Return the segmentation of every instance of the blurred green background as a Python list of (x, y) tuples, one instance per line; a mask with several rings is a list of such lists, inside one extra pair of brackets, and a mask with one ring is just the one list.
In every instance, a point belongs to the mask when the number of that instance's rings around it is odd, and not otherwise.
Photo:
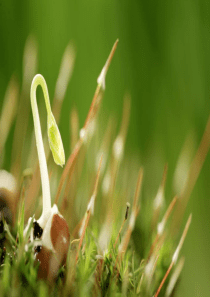
[[(65, 148), (69, 154), (69, 116), (72, 106), (76, 105), (80, 116), (80, 128), (84, 122), (96, 85), (96, 80), (114, 42), (118, 37), (120, 41), (106, 80), (106, 91), (102, 108), (104, 117), (114, 114), (120, 123), (124, 95), (128, 90), (132, 98), (131, 117), (126, 147), (126, 155), (138, 155), (145, 168), (144, 187), (148, 187), (153, 200), (161, 179), (164, 163), (168, 162), (169, 166), (166, 193), (167, 204), (172, 197), (173, 175), (179, 154), (188, 135), (192, 133), (194, 137), (194, 147), (198, 146), (210, 112), (210, 2), (203, 0), (152, 1), (98, 0), (81, 1), (71, 0), (54, 1), (2, 0), (0, 4), (0, 98), (4, 98), (5, 91), (11, 75), (15, 72), (20, 82), (22, 78), (22, 62), (24, 45), (28, 35), (32, 33), (38, 41), (38, 70), (46, 79), (51, 97), (54, 92), (56, 81), (63, 52), (69, 41), (73, 40), (77, 50), (75, 67), (63, 106), (60, 126)], [(210, 179), (209, 175), (210, 159), (208, 155), (186, 210), (186, 217), (192, 212), (194, 218), (181, 254), (187, 256), (178, 290), (176, 296), (210, 296)]]

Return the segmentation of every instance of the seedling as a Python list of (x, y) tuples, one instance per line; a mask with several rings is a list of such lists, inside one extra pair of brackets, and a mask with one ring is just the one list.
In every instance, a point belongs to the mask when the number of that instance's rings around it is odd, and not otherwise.
[[(57, 125), (51, 110), (49, 96), (47, 86), (44, 77), (38, 73), (32, 81), (31, 90), (31, 103), (34, 122), (35, 133), (41, 177), (42, 187), (42, 194), (43, 208), (41, 217), (33, 223), (33, 230), (30, 237), (31, 242), (35, 242), (35, 246), (43, 246), (43, 248), (38, 249), (37, 257), (40, 262), (50, 261), (50, 253), (53, 252), (57, 253), (62, 264), (67, 255), (70, 236), (69, 233), (68, 226), (64, 218), (60, 214), (56, 205), (51, 206), (51, 201), (50, 186), (47, 165), (44, 149), (39, 116), (36, 98), (36, 90), (39, 84), (42, 87), (47, 111), (47, 121), (48, 139), (55, 163), (61, 166), (63, 166), (65, 162), (65, 156), (61, 136)], [(30, 218), (24, 232), (26, 235), (32, 218)], [(45, 265), (43, 269), (48, 271), (45, 273), (39, 273), (42, 275), (48, 274), (49, 267)], [(38, 239), (38, 243), (36, 245), (36, 239)], [(40, 266), (42, 268), (42, 262)]]

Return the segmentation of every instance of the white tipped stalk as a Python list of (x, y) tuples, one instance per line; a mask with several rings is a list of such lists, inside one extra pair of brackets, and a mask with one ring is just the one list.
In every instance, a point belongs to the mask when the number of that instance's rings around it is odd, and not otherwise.
[(150, 290), (151, 284), (153, 277), (154, 273), (157, 263), (159, 256), (158, 256), (154, 254), (153, 254), (149, 261), (146, 265), (145, 268), (145, 272), (146, 286), (147, 292)]
[(164, 168), (164, 170), (161, 183), (159, 187), (158, 191), (153, 203), (154, 211), (159, 211), (162, 206), (163, 206), (164, 200), (164, 190), (166, 181), (167, 171), (168, 168), (167, 163)]
[(83, 128), (81, 129), (79, 135), (80, 133), (80, 139), (84, 141), (85, 143), (87, 139), (87, 134), (85, 128)]
[(108, 195), (111, 185), (111, 175), (109, 169), (105, 175), (104, 180), (103, 178), (102, 188), (102, 192), (104, 196)]
[(93, 216), (94, 210), (94, 206), (97, 193), (99, 179), (102, 162), (103, 156), (101, 156), (101, 157), (97, 174), (96, 179), (94, 186), (93, 194), (92, 195), (88, 204), (86, 212), (82, 222), (82, 225), (79, 231), (80, 240), (78, 249), (76, 257), (76, 261), (78, 260), (79, 254), (85, 234), (89, 221), (91, 213)]
[(132, 211), (129, 222), (129, 227), (131, 228), (132, 232), (135, 226), (136, 217), (136, 213), (133, 211)]
[(105, 89), (105, 84), (106, 74), (108, 70), (110, 63), (112, 59), (118, 43), (120, 41), (117, 39), (114, 45), (113, 46), (113, 47), (107, 60), (97, 80), (98, 86), (99, 84), (104, 91)]
[(185, 226), (184, 230), (178, 245), (172, 257), (172, 260), (158, 288), (154, 296), (155, 297), (157, 297), (159, 294), (170, 272), (173, 267), (176, 263), (181, 249), (183, 244), (189, 228), (191, 221), (192, 217), (191, 213), (190, 215)]
[(107, 159), (108, 155), (107, 157), (107, 152), (105, 150), (101, 150), (97, 153), (96, 157), (95, 166), (95, 168), (97, 172), (100, 160), (101, 155), (103, 154), (103, 159), (101, 169), (101, 171), (103, 174), (106, 164)]
[(93, 194), (91, 197), (89, 202), (87, 208), (85, 215), (82, 221), (82, 224), (79, 231), (79, 237), (81, 238), (82, 235), (84, 231), (86, 224), (87, 218), (88, 220), (89, 212), (92, 216), (94, 213), (94, 209), (96, 194)]
[(190, 214), (190, 215), (184, 229), (182, 236), (178, 245), (174, 253), (172, 258), (172, 262), (175, 264), (176, 263), (181, 249), (185, 239), (187, 233), (192, 219), (192, 214)]
[(185, 261), (183, 257), (179, 260), (179, 261), (171, 277), (167, 287), (166, 290), (166, 292), (165, 297), (167, 297), (171, 296), (173, 289), (174, 289), (181, 272), (183, 268), (184, 264)]
[[(159, 187), (155, 198), (153, 202), (153, 210), (152, 225), (152, 229), (155, 228), (156, 228), (159, 218), (159, 215), (164, 203), (165, 198), (164, 197), (164, 191), (166, 179), (167, 171), (167, 163), (164, 168), (164, 170), (161, 183)], [(163, 225), (159, 225), (159, 229), (158, 233), (161, 232), (159, 233), (163, 232), (165, 226), (164, 225), (165, 223), (161, 224)]]
[(181, 194), (186, 185), (187, 180), (189, 176), (190, 169), (190, 165), (193, 158), (193, 155), (195, 151), (195, 145), (194, 141), (195, 137), (194, 137), (193, 133), (190, 133), (186, 139), (179, 156), (177, 162), (174, 174), (173, 181), (173, 187), (175, 192), (179, 195)]
[(97, 82), (100, 86), (101, 84), (102, 89), (105, 90), (105, 81), (107, 70), (107, 68), (106, 63), (104, 67), (103, 67), (101, 72), (97, 80)]
[(114, 142), (113, 147), (113, 152), (114, 158), (118, 161), (120, 161), (121, 160), (123, 156), (124, 146), (124, 141), (122, 136), (120, 135), (118, 135)]
[(177, 201), (177, 196), (175, 196), (171, 202), (161, 222), (159, 224), (158, 222), (157, 228), (157, 232), (158, 236), (161, 236), (163, 234), (165, 227), (167, 221)]
[(154, 270), (155, 262), (156, 257), (154, 253), (147, 264), (146, 263), (145, 270), (145, 277), (146, 279), (150, 279), (152, 275)]
[(88, 211), (90, 211), (93, 216), (94, 213), (94, 208), (96, 195), (94, 194), (93, 194), (88, 205), (87, 210)]
[(81, 238), (82, 235), (84, 231), (86, 221), (87, 215), (87, 213), (86, 213), (82, 221), (82, 223), (78, 233), (79, 237)]
[(162, 235), (165, 228), (165, 220), (162, 220), (159, 224), (158, 222), (157, 229), (157, 233), (160, 237)]
[(129, 121), (130, 113), (130, 96), (126, 94), (124, 100), (123, 111), (123, 115), (121, 124), (120, 131), (114, 142), (113, 147), (113, 155), (116, 161), (119, 162), (120, 162), (123, 156), (124, 151), (124, 147), (126, 138)]
[(153, 255), (145, 267), (145, 271), (146, 287), (147, 293), (150, 293), (151, 291), (151, 286), (154, 275), (154, 274), (157, 264), (158, 258), (159, 260), (159, 255), (155, 256), (156, 255)]
[(49, 179), (46, 160), (43, 143), (40, 121), (37, 104), (36, 97), (36, 90), (39, 84), (42, 88), (43, 92), (47, 111), (48, 119), (48, 134), (50, 145), (53, 155), (55, 162), (60, 165), (63, 165), (65, 161), (64, 152), (63, 146), (60, 134), (53, 115), (51, 111), (49, 96), (47, 86), (45, 80), (43, 76), (38, 73), (34, 78), (32, 82), (31, 89), (31, 103), (34, 122), (35, 134), (36, 139), (36, 143), (38, 154), (40, 170), (42, 187), (43, 199), (43, 211), (41, 216), (38, 221), (41, 227), (45, 225), (51, 210), (51, 200)]
[(80, 130), (79, 135), (80, 135), (80, 139), (86, 144), (89, 139), (91, 139), (94, 134), (94, 133), (96, 129), (96, 123), (95, 119), (92, 119), (89, 123), (87, 127), (85, 129), (84, 127)]
[(164, 202), (164, 191), (162, 187), (163, 186), (161, 186), (158, 191), (153, 203), (154, 210), (157, 210), (161, 208)]
[(159, 240), (162, 235), (163, 235), (167, 221), (177, 201), (177, 196), (175, 196), (171, 202), (168, 208), (165, 213), (163, 218), (161, 222), (157, 224), (157, 234), (150, 249), (149, 256), (148, 254), (148, 258), (149, 260), (153, 252), (155, 247)]

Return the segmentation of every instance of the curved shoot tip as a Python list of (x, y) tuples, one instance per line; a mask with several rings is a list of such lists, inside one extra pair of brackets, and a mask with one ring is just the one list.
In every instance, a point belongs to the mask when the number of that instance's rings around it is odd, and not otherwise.
[(50, 148), (52, 152), (53, 158), (56, 164), (62, 166), (65, 164), (65, 155), (62, 141), (60, 133), (54, 117), (52, 113), (48, 114), (48, 137)]

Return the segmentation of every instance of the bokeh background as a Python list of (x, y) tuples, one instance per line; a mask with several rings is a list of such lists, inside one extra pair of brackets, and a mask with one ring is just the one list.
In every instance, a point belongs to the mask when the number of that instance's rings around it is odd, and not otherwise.
[[(96, 80), (114, 42), (118, 37), (120, 41), (106, 80), (106, 92), (102, 107), (104, 116), (113, 114), (119, 123), (122, 112), (124, 94), (129, 91), (132, 99), (131, 116), (125, 153), (127, 155), (137, 155), (145, 170), (144, 185), (153, 200), (161, 179), (164, 163), (168, 161), (169, 165), (166, 192), (167, 203), (171, 200), (173, 192), (173, 175), (179, 155), (187, 137), (192, 134), (193, 154), (200, 142), (210, 111), (210, 2), (203, 0), (176, 0), (168, 1), (120, 0), (82, 1), (68, 0), (56, 1), (0, 0), (0, 109), (11, 74), (15, 73), (20, 83), (22, 79), (22, 62), (24, 45), (29, 34), (34, 34), (38, 45), (38, 70), (46, 79), (51, 97), (53, 94), (63, 52), (69, 41), (73, 39), (76, 49), (76, 60), (73, 75), (68, 88), (62, 111), (62, 116), (60, 124), (64, 145), (68, 155), (69, 151), (69, 115), (72, 107), (77, 106), (82, 128), (96, 85)], [(186, 259), (176, 296), (210, 296), (210, 177), (209, 173), (210, 163), (210, 155), (208, 155), (187, 207), (185, 220), (192, 211), (193, 219), (182, 253)], [(9, 153), (3, 165), (6, 170), (10, 167)], [(7, 143), (8, 152), (12, 143), (10, 137)]]

